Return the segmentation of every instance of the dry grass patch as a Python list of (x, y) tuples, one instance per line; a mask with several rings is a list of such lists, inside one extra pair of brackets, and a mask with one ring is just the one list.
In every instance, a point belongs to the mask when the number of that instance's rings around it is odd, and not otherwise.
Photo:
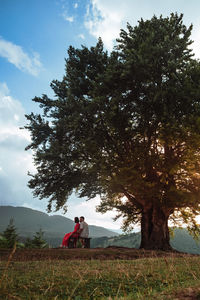
[(192, 288), (196, 286), (200, 286), (200, 257), (196, 256), (187, 256), (177, 257), (173, 255), (168, 255), (165, 257), (151, 257), (134, 260), (97, 260), (93, 259), (87, 260), (63, 260), (49, 259), (37, 261), (12, 261), (4, 273), (7, 262), (3, 260), (0, 264), (0, 278), (4, 275), (0, 288), (0, 295), (5, 299), (63, 299), (85, 300), (88, 299), (143, 299), (169, 299), (168, 296), (179, 297), (174, 293), (183, 288)]

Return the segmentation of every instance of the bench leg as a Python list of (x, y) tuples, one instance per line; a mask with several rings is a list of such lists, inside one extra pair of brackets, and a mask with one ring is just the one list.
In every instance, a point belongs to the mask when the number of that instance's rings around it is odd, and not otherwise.
[(76, 248), (77, 242), (77, 238), (75, 238), (71, 237), (69, 240), (68, 244), (68, 248)]
[(84, 240), (85, 244), (85, 248), (90, 248), (90, 238), (85, 238), (85, 242)]

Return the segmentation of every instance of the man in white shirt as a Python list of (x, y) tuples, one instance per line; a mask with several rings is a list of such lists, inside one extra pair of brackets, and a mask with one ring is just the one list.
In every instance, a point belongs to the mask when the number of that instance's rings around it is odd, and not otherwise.
[(88, 224), (83, 220), (85, 219), (82, 215), (80, 218), (80, 227), (79, 232), (80, 230), (80, 234), (79, 236), (82, 244), (82, 248), (86, 247), (85, 246), (85, 238), (88, 238), (89, 236), (89, 229)]

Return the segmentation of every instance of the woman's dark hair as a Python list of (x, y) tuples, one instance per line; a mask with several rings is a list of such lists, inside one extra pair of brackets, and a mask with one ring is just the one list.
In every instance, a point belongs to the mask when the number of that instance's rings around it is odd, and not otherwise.
[(75, 217), (74, 220), (75, 223), (79, 223), (79, 218), (77, 217)]

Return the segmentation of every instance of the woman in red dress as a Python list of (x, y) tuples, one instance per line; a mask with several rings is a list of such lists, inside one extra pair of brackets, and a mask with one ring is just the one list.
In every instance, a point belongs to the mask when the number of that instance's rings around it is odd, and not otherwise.
[(76, 224), (74, 228), (74, 231), (66, 234), (65, 235), (62, 242), (62, 246), (63, 248), (67, 248), (68, 247), (68, 243), (70, 238), (71, 237), (75, 238), (75, 245), (76, 247), (76, 242), (78, 238), (79, 234), (80, 225), (79, 223), (79, 219), (80, 218), (76, 217), (75, 216), (74, 221)]

